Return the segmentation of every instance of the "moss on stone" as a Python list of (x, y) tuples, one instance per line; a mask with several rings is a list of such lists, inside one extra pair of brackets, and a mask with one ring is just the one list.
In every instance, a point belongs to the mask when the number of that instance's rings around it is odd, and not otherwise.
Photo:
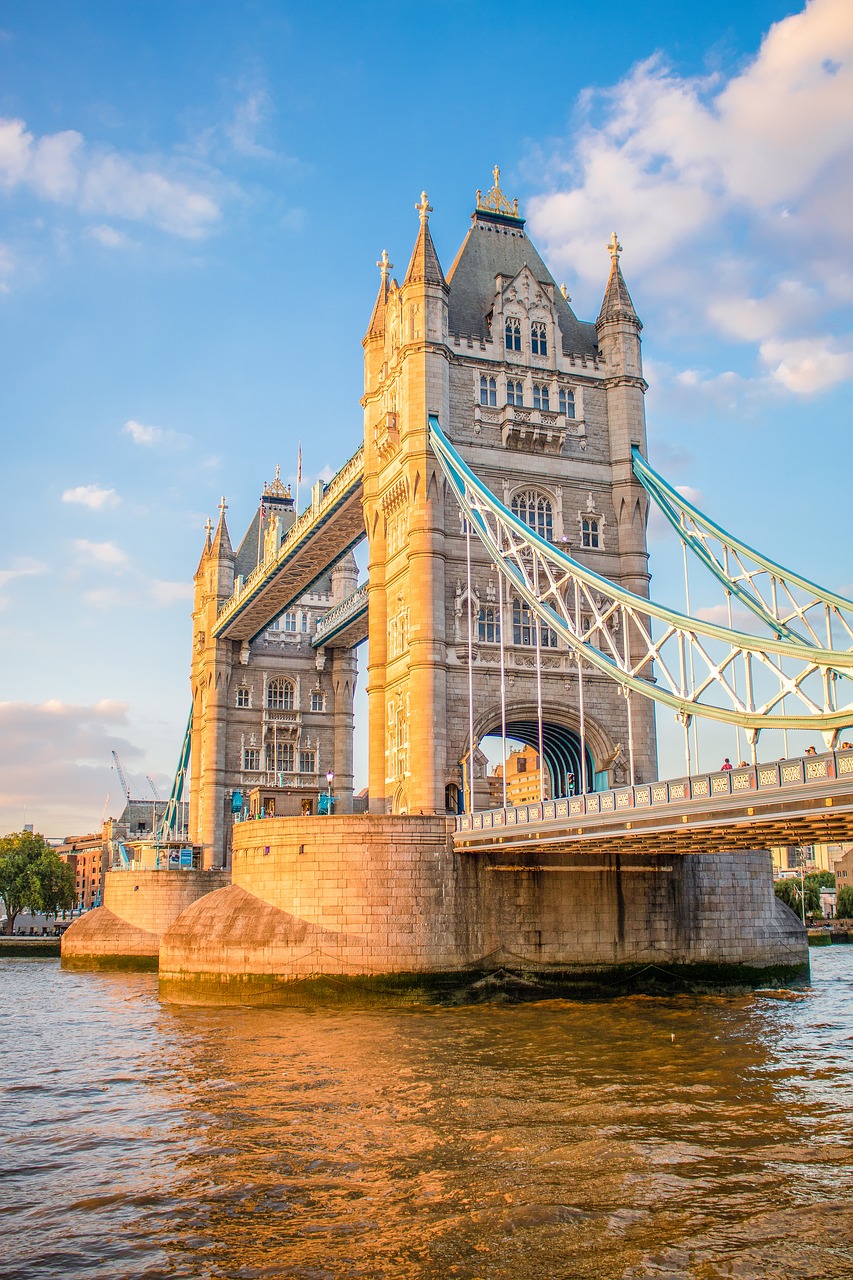
[(779, 965), (764, 969), (738, 965), (649, 965), (583, 969), (536, 970), (528, 968), (348, 976), (320, 975), (308, 978), (290, 979), (266, 975), (224, 975), (212, 974), (170, 975), (160, 979), (160, 994), (167, 1000), (180, 1004), (356, 1007), (429, 1005), (454, 1006), (482, 1003), (517, 1003), (555, 999), (601, 999), (628, 994), (728, 994), (764, 987), (785, 987), (809, 983), (809, 965)]
[(85, 971), (121, 971), (154, 972), (158, 970), (158, 957), (150, 955), (86, 954), (73, 953), (69, 955), (62, 954), (61, 967), (66, 970)]

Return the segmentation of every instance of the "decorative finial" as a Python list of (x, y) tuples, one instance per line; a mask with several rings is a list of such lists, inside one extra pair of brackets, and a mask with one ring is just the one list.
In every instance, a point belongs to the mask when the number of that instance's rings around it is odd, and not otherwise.
[(387, 249), (383, 249), (381, 257), (379, 261), (375, 264), (380, 269), (382, 285), (386, 285), (388, 280), (389, 272), (393, 269), (394, 264), (390, 262)]
[(504, 195), (499, 186), (500, 174), (500, 169), (496, 164), (492, 171), (494, 182), (492, 189), (483, 197), (482, 191), (478, 189), (476, 193), (476, 208), (480, 211), (507, 215), (520, 219), (517, 199), (511, 201)]
[(218, 506), (218, 509), (220, 513), (220, 519), (224, 519), (225, 512), (228, 508), (225, 496), (223, 495)]
[(206, 534), (208, 542), (210, 541), (213, 528), (212, 519), (208, 516), (205, 527)]
[(562, 283), (560, 287), (560, 291), (567, 303), (571, 302), (571, 298), (568, 292), (566, 284)]
[(428, 216), (433, 210), (429, 203), (426, 191), (422, 191), (420, 204), (416, 204), (415, 208), (419, 211), (421, 223), (424, 224), (428, 221)]
[(288, 496), (284, 486), (281, 481), (280, 476), (280, 465), (276, 463), (275, 472), (275, 478), (273, 482), (266, 482), (263, 487), (263, 496), (280, 498)]
[(608, 248), (613, 264), (618, 266), (619, 256), (623, 249), (622, 245), (619, 242), (616, 232), (614, 231), (608, 244)]

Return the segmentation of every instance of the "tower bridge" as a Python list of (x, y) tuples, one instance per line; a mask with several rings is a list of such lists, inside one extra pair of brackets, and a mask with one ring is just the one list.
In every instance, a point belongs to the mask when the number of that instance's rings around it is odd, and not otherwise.
[[(233, 883), (184, 910), (160, 945), (161, 980), (176, 998), (277, 998), (316, 978), (440, 974), (447, 982), (509, 964), (552, 977), (641, 964), (734, 966), (741, 974), (793, 973), (805, 963), (805, 933), (773, 894), (768, 843), (853, 837), (853, 752), (842, 736), (853, 720), (853, 603), (778, 565), (687, 503), (648, 463), (639, 319), (625, 281), (616, 234), (597, 320), (581, 321), (527, 235), (523, 216), (500, 189), (498, 170), (491, 191), (478, 193), (469, 231), (446, 275), (433, 245), (427, 194), (416, 204), (419, 231), (401, 284), (383, 251), (379, 287), (364, 339), (364, 442), (328, 485), (318, 483), (303, 514), (276, 474), (235, 552), (222, 505), (194, 576), (190, 828), (207, 868), (230, 868)], [(650, 599), (646, 526), (651, 503), (659, 505), (690, 557), (717, 581), (728, 610), (728, 626), (718, 626)], [(368, 812), (353, 814), (353, 710), (358, 645), (368, 639)], [(509, 741), (521, 741), (536, 752), (539, 796), (521, 807), (506, 803), (506, 760)], [(685, 776), (665, 782), (658, 777), (655, 712), (676, 717), (684, 736)], [(736, 768), (715, 775), (699, 772), (699, 726), (728, 725)], [(805, 729), (823, 737), (824, 753), (802, 760), (766, 761), (767, 730), (783, 735)], [(504, 803), (493, 805), (481, 741), (492, 734), (503, 742)], [(360, 586), (352, 549), (367, 543), (367, 581)], [(733, 627), (733, 599), (754, 619), (748, 632)]]

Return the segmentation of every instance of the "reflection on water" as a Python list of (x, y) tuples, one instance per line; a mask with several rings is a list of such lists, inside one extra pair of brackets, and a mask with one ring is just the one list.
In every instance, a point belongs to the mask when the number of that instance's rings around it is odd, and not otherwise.
[(174, 1277), (271, 1277), (298, 1280), (389, 1278), (664, 1280), (830, 1280), (853, 1275), (853, 946), (813, 952), (813, 988), (783, 996), (627, 998), (607, 1003), (569, 1003), (395, 1012), (187, 1009), (160, 1004), (153, 976), (63, 973), (54, 961), (0, 960), (3, 1005), (2, 1276), (79, 1280)]

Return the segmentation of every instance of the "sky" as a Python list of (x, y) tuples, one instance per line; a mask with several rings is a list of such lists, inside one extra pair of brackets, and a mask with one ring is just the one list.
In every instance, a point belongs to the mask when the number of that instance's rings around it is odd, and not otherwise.
[[(445, 269), (465, 236), (477, 188), (487, 189), (496, 163), (505, 193), (518, 198), (529, 232), (582, 319), (596, 318), (608, 271), (607, 241), (615, 228), (624, 247), (622, 266), (643, 326), (650, 462), (723, 525), (824, 586), (853, 595), (849, 545), (853, 282), (853, 9), (848, 0), (675, 2), (541, 3), (290, 3), (286, 0), (142, 0), (130, 6), (89, 0), (3, 0), (0, 4), (0, 417), (4, 458), (0, 532), (0, 831), (31, 822), (49, 837), (94, 829), (123, 802), (110, 752), (117, 750), (135, 794), (168, 793), (189, 708), (191, 582), (210, 517), (225, 494), (232, 537), (238, 541), (276, 464), (294, 482), (298, 439), (302, 439), (304, 495), (317, 477), (329, 478), (357, 448), (361, 437), (362, 345), (384, 247), (403, 273), (418, 227), (414, 205), (424, 187), (434, 208), (430, 226)], [(658, 521), (650, 529), (654, 598), (683, 605), (680, 552)], [(662, 774), (671, 758), (672, 725), (660, 723)], [(357, 785), (367, 781), (361, 729)]]

